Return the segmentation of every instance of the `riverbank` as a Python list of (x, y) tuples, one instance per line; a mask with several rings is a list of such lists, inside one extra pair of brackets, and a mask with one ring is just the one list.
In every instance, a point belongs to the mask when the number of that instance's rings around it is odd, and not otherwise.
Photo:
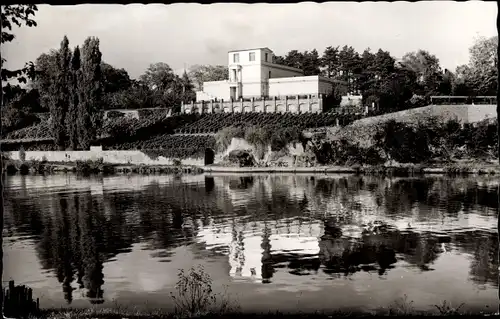
[(2, 168), (4, 172), (13, 174), (18, 172), (22, 174), (35, 173), (45, 173), (68, 172), (117, 174), (170, 174), (185, 173), (189, 174), (212, 173), (227, 173), (231, 174), (262, 173), (274, 174), (281, 173), (304, 174), (346, 174), (411, 176), (412, 175), (500, 175), (500, 165), (489, 162), (460, 162), (437, 164), (412, 164), (337, 166), (290, 167), (244, 167), (212, 165), (208, 166), (164, 165), (130, 165), (112, 164), (92, 161), (78, 162), (58, 162), (16, 161), (8, 160)]
[[(307, 313), (285, 313), (279, 312), (259, 313), (238, 313), (212, 314), (196, 316), (189, 318), (226, 318), (228, 319), (237, 317), (243, 319), (264, 319), (277, 317), (294, 319), (319, 318), (329, 319), (334, 318), (358, 318), (396, 316), (401, 317), (413, 317), (417, 315), (421, 317), (435, 317), (438, 315), (449, 315), (458, 316), (462, 318), (472, 318), (478, 315), (487, 316), (494, 316), (493, 311), (491, 314), (483, 313), (467, 313), (457, 312), (451, 308), (446, 310), (431, 312), (408, 311), (407, 309), (391, 308), (372, 312), (342, 311)], [(180, 318), (172, 313), (166, 313), (161, 310), (146, 311), (130, 310), (123, 310), (108, 308), (110, 309), (51, 309), (41, 310), (41, 314), (30, 318), (65, 319), (69, 318), (76, 319), (90, 318), (111, 319), (163, 319)]]
[(101, 161), (88, 161), (66, 162), (51, 162), (29, 161), (6, 160), (2, 167), (2, 173), (13, 174), (17, 173), (26, 174), (32, 173), (37, 174), (63, 173), (68, 172), (88, 174), (96, 174), (100, 173), (109, 174), (115, 174), (120, 173), (127, 174), (131, 173), (142, 174), (178, 174), (182, 173), (193, 174), (198, 174), (203, 172), (202, 168), (195, 166), (171, 165), (129, 165), (105, 163)]
[(219, 166), (206, 166), (202, 168), (204, 172), (209, 173), (298, 173), (321, 174), (352, 174), (383, 175), (387, 174), (392, 175), (398, 175), (403, 174), (408, 175), (431, 174), (450, 175), (461, 174), (484, 175), (496, 175), (500, 174), (500, 165), (488, 163), (451, 163), (453, 164), (429, 165), (381, 165), (349, 166), (327, 166), (305, 167), (241, 167)]

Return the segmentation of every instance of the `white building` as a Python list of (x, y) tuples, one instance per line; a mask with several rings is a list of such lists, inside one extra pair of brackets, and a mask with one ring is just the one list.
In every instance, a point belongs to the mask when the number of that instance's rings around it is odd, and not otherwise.
[(196, 97), (197, 101), (223, 100), (237, 100), (241, 98), (252, 98), (290, 96), (305, 95), (317, 95), (321, 94), (326, 95), (332, 92), (334, 83), (331, 79), (319, 76), (305, 76), (302, 70), (273, 63), (274, 59), (274, 54), (270, 49), (266, 48), (251, 49), (232, 51), (228, 52), (228, 58), (229, 80), (206, 82), (203, 83), (203, 91), (197, 92)]

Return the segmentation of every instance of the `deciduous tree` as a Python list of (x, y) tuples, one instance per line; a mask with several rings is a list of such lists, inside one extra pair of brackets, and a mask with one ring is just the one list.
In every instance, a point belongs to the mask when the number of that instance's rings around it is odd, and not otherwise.
[[(35, 15), (35, 11), (37, 11), (37, 6), (33, 4), (25, 5), (22, 4), (18, 5), (3, 5), (1, 9), (1, 25), (2, 29), (1, 34), (1, 41), (2, 47), (6, 43), (14, 40), (15, 36), (12, 32), (13, 23), (19, 27), (24, 25), (30, 27), (34, 27), (38, 24), (31, 17)], [(14, 70), (8, 69), (4, 67), (7, 61), (2, 55), (1, 62), (1, 80), (5, 83), (10, 80), (15, 79), (22, 83), (26, 83), (28, 78), (34, 78), (34, 64), (31, 62), (27, 63), (24, 68)]]
[(79, 98), (77, 121), (79, 144), (80, 148), (84, 150), (89, 149), (90, 145), (98, 136), (99, 130), (101, 126), (103, 105), (103, 89), (101, 71), (101, 53), (99, 49), (99, 39), (94, 37), (88, 37), (85, 41), (81, 51), (81, 65), (78, 74), (78, 100)]
[(197, 90), (203, 90), (203, 82), (228, 80), (229, 76), (229, 72), (227, 66), (217, 65), (214, 66), (210, 65), (193, 65), (189, 70), (188, 75)]
[(80, 50), (78, 45), (74, 50), (72, 57), (70, 68), (70, 74), (69, 93), (70, 97), (68, 107), (68, 112), (66, 118), (66, 128), (69, 148), (73, 150), (77, 149), (79, 144), (78, 135), (78, 130), (77, 123), (79, 108), (79, 94), (78, 75), (80, 68), (81, 61)]
[(497, 54), (498, 46), (498, 36), (489, 38), (481, 37), (477, 39), (474, 44), (469, 50), (470, 55), (469, 68), (470, 72), (469, 74), (471, 83), (477, 95), (495, 95), (497, 89), (498, 75), (498, 58)]
[(71, 51), (70, 52), (68, 39), (66, 35), (61, 43), (60, 49), (57, 55), (57, 69), (54, 82), (52, 84), (51, 89), (52, 87), (51, 93), (52, 97), (50, 105), (51, 123), (54, 140), (55, 145), (61, 149), (65, 148), (67, 142), (66, 125), (66, 117), (68, 110), (68, 106), (70, 102), (70, 91), (69, 89), (71, 80), (70, 75)]

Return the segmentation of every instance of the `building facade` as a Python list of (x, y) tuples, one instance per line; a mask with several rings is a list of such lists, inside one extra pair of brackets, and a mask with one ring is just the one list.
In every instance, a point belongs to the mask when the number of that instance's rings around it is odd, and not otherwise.
[(197, 102), (217, 100), (234, 101), (253, 98), (255, 99), (290, 96), (327, 95), (333, 91), (334, 85), (334, 81), (328, 78), (317, 76), (305, 76), (302, 70), (274, 63), (274, 53), (268, 48), (257, 48), (252, 49), (232, 51), (228, 52), (228, 67), (229, 71), (228, 80), (207, 82), (203, 82), (203, 90), (196, 93)]

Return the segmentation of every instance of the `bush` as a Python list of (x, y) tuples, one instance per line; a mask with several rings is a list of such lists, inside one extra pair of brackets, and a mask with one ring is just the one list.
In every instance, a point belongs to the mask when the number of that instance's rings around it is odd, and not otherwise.
[(423, 126), (415, 128), (403, 123), (400, 123), (392, 120), (383, 124), (380, 130), (374, 136), (375, 142), (375, 146), (382, 150), (392, 159), (400, 163), (418, 163), (426, 161), (431, 158), (431, 152), (429, 146), (429, 132), (423, 129)]
[(178, 281), (175, 287), (177, 291), (176, 296), (171, 292), (171, 296), (174, 302), (176, 315), (182, 317), (194, 317), (206, 315), (211, 313), (218, 315), (230, 312), (234, 312), (238, 308), (232, 306), (228, 299), (224, 295), (214, 293), (212, 289), (212, 279), (204, 270), (200, 265), (196, 270), (193, 266), (187, 274), (181, 269), (178, 274)]
[(239, 127), (231, 126), (233, 127), (227, 127), (218, 132), (216, 136), (216, 146), (219, 151), (223, 151), (227, 149), (231, 143), (232, 139), (235, 138), (244, 138), (245, 134), (245, 132), (243, 128)]

